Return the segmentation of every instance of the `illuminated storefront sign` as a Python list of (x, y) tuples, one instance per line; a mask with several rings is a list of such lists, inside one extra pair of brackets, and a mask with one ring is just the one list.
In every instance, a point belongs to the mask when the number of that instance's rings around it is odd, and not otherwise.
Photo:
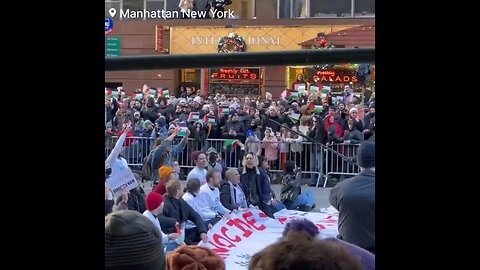
[(354, 83), (359, 82), (354, 70), (353, 72), (347, 71), (324, 70), (320, 71), (317, 71), (315, 76), (314, 77), (314, 81), (327, 82), (348, 83), (352, 82)]
[(260, 78), (260, 68), (221, 68), (219, 69), (210, 69), (210, 79), (213, 80), (259, 80)]

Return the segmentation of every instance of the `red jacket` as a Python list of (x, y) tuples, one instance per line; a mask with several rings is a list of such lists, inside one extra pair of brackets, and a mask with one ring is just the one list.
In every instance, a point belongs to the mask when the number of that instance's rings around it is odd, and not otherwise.
[(336, 133), (341, 139), (343, 136), (343, 131), (339, 124), (336, 122), (330, 123), (330, 118), (334, 118), (335, 120), (335, 116), (333, 114), (329, 114), (326, 116), (325, 123), (325, 130), (328, 132), (330, 126), (333, 125), (334, 125), (336, 129)]
[[(123, 146), (128, 147), (132, 144), (133, 140), (134, 139), (128, 139), (129, 137), (133, 137), (134, 135), (133, 131), (129, 131), (128, 133), (127, 131), (127, 134), (125, 142)], [(118, 132), (117, 136), (121, 136), (123, 134), (123, 130), (122, 130)]]
[(163, 196), (166, 192), (166, 185), (164, 181), (159, 181), (155, 187), (153, 191), (154, 192), (158, 193)]

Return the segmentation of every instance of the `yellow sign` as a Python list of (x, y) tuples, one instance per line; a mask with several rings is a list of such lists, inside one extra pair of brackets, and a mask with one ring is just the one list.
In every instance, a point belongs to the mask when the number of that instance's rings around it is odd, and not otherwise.
[(242, 27), (236, 28), (214, 27), (170, 27), (170, 54), (187, 54), (218, 53), (218, 43), (220, 39), (232, 32), (242, 36), (246, 44), (246, 52), (252, 52), (273, 51), (296, 50), (302, 49), (299, 43), (315, 38), (320, 31), (327, 34), (351, 28), (358, 25), (339, 25), (335, 26), (315, 26), (293, 27), (273, 27)]

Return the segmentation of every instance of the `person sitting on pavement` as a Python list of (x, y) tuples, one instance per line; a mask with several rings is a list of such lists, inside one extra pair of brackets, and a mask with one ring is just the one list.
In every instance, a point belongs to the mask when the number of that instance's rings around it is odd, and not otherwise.
[[(164, 198), (165, 206), (164, 204), (163, 215), (167, 217), (173, 218), (179, 223), (182, 228), (185, 228), (185, 243), (189, 245), (196, 244), (201, 240), (207, 243), (208, 238), (206, 233), (207, 229), (200, 215), (186, 202), (181, 198), (183, 189), (181, 184), (178, 180), (168, 181), (166, 186), (167, 192)], [(191, 221), (195, 224), (196, 228), (186, 228), (187, 221)], [(171, 228), (163, 228), (167, 231), (176, 231), (175, 227)]]
[(146, 198), (146, 206), (147, 210), (142, 214), (145, 216), (157, 227), (162, 235), (162, 240), (163, 244), (167, 247), (167, 251), (171, 251), (176, 247), (176, 243), (170, 242), (171, 241), (177, 239), (180, 235), (177, 233), (166, 234), (162, 231), (160, 223), (158, 219), (159, 214), (163, 212), (163, 207), (164, 205), (163, 200), (163, 196), (159, 194), (154, 192), (150, 192)]
[(314, 199), (314, 193), (311, 191), (306, 191), (302, 192), (300, 185), (300, 172), (295, 171), (295, 161), (287, 160), (285, 166), (284, 174), (282, 178), (281, 199), (282, 203), (290, 210), (298, 210), (302, 211), (307, 212), (315, 208)]
[(206, 183), (206, 175), (207, 171), (205, 168), (207, 165), (206, 156), (203, 152), (199, 151), (195, 151), (191, 153), (191, 160), (195, 163), (195, 167), (191, 170), (187, 176), (186, 181), (188, 185), (189, 180), (195, 178), (199, 180), (201, 184), (202, 185)]
[(240, 175), (237, 169), (229, 169), (226, 173), (226, 180), (222, 184), (220, 190), (220, 201), (223, 206), (231, 211), (240, 209), (244, 209), (248, 208), (248, 207), (244, 192), (239, 184), (240, 182)]
[(209, 169), (206, 176), (207, 182), (201, 186), (198, 195), (195, 200), (196, 206), (194, 209), (196, 209), (204, 221), (209, 226), (213, 226), (225, 216), (229, 216), (230, 210), (224, 207), (221, 202), (220, 197), (220, 193), (219, 189), (222, 180), (221, 175), (221, 171), (217, 171), (213, 169)]

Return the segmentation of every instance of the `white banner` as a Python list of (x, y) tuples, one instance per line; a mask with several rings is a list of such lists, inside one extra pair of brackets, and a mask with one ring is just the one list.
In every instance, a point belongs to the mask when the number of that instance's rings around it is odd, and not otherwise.
[(115, 198), (119, 195), (120, 195), (123, 189), (125, 188), (129, 191), (136, 187), (140, 186), (139, 185), (130, 169), (127, 167), (121, 167), (121, 169), (117, 170), (111, 174), (109, 178), (106, 180), (109, 187), (113, 193)]
[(299, 211), (283, 210), (275, 214), (276, 219), (272, 219), (268, 217), (262, 212), (256, 209), (249, 209), (244, 211), (231, 214), (229, 219), (224, 219), (218, 222), (213, 228), (208, 231), (208, 243), (199, 242), (199, 245), (205, 246), (213, 250), (224, 259), (228, 270), (243, 270), (247, 269), (251, 256), (271, 244), (277, 241), (282, 235), (286, 223), (297, 218), (305, 218), (310, 220), (317, 225), (323, 238), (328, 237), (335, 237), (338, 233), (337, 225), (338, 217), (335, 215), (331, 215), (320, 213), (307, 213)]

